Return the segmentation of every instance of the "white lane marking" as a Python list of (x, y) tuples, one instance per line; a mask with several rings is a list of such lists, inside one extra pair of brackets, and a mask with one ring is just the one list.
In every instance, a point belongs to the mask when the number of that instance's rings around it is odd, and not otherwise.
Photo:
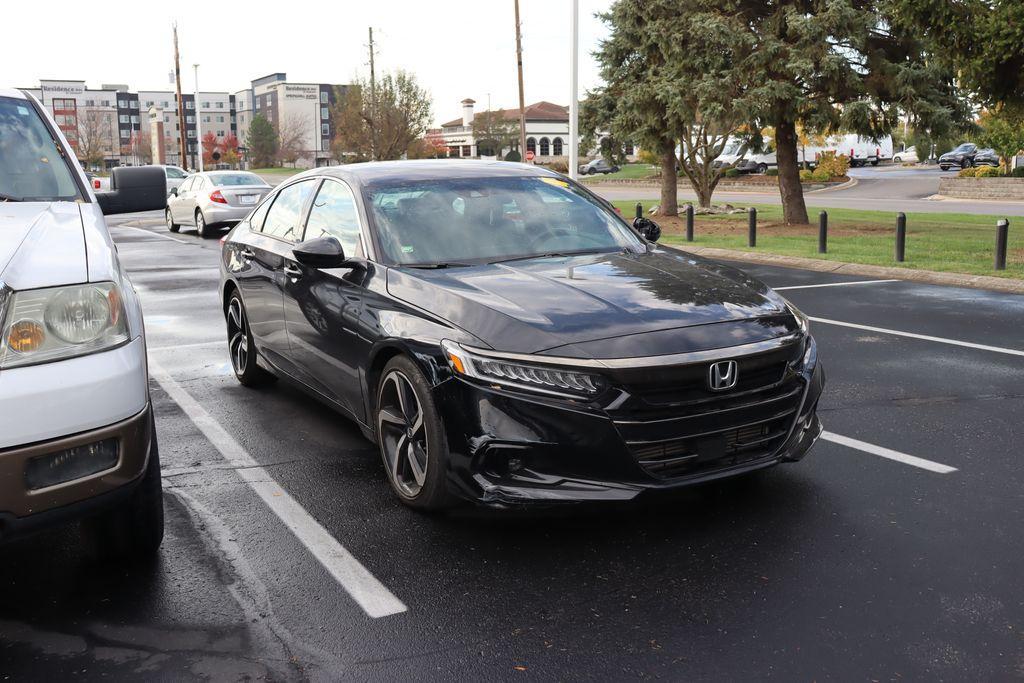
[(188, 244), (191, 242), (176, 238), (157, 232), (129, 225), (119, 224), (110, 227), (117, 228), (129, 229), (144, 233), (148, 235), (155, 236), (182, 244)]
[(151, 360), (149, 365), (151, 375), (228, 462), (234, 466), (239, 477), (246, 482), (274, 513), (370, 617), (378, 618), (405, 612), (408, 608), (395, 596), (332, 536), (274, 480), (272, 476), (177, 382), (157, 363)]
[(212, 341), (208, 341), (164, 346), (152, 346), (148, 347), (148, 351), (153, 351), (158, 352), (182, 349), (208, 347), (224, 345), (226, 349), (227, 343), (225, 340), (216, 340)]
[(840, 445), (923, 469), (936, 473), (945, 474), (956, 472), (957, 468), (907, 454), (827, 431), (823, 431), (820, 438)]
[(1018, 356), (1024, 356), (1024, 350), (992, 346), (970, 342), (913, 333), (896, 330), (815, 317), (808, 317), (811, 321), (856, 329), (900, 336), (917, 339), (982, 350)]
[(777, 287), (771, 288), (777, 291), (814, 288), (833, 287), (856, 285), (875, 284), (897, 282), (900, 280), (892, 279), (882, 279), (884, 280), (856, 281), (830, 283), (807, 285), (793, 286)]

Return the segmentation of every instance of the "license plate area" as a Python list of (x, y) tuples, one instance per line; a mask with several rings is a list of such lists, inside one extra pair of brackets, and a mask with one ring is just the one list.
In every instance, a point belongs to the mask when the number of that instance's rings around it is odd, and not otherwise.
[(240, 195), (239, 198), (241, 205), (252, 205), (256, 203), (257, 199), (257, 195)]

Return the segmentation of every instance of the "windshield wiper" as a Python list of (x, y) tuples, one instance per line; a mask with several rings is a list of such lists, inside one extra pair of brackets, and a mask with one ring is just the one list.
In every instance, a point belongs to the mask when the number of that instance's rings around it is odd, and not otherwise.
[(15, 202), (24, 201), (20, 198), (13, 197), (2, 193), (0, 194), (0, 201), (5, 202)]
[(443, 269), (453, 267), (471, 267), (473, 264), (455, 262), (440, 262), (436, 263), (408, 264), (403, 264), (405, 267), (421, 269)]
[(604, 250), (597, 250), (572, 251), (560, 252), (550, 252), (538, 254), (519, 256), (489, 262), (493, 264), (522, 260), (561, 257), (566, 257), (606, 253), (614, 253), (614, 251)]

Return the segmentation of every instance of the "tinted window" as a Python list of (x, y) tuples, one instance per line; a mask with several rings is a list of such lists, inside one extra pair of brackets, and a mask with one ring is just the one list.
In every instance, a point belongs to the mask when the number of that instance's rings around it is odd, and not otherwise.
[(218, 173), (210, 176), (210, 181), (219, 186), (265, 185), (264, 181), (254, 174), (250, 173)]
[(44, 201), (81, 199), (81, 195), (70, 168), (58, 148), (47, 126), (28, 100), (0, 96), (0, 194), (12, 200)]
[(307, 199), (315, 184), (313, 180), (305, 180), (291, 185), (280, 191), (267, 214), (262, 231), (266, 234), (295, 242), (301, 213)]
[(358, 214), (354, 196), (348, 186), (332, 180), (325, 180), (316, 197), (311, 208), (304, 236), (305, 240), (326, 236), (334, 236), (339, 240), (346, 255), (361, 255)]
[(261, 231), (263, 226), (264, 221), (268, 211), (274, 200), (273, 196), (267, 198), (264, 202), (253, 211), (249, 219), (250, 229), (254, 231)]
[(183, 182), (179, 189), (179, 193), (183, 193), (189, 191), (192, 187), (195, 181), (195, 177), (193, 177), (188, 179)]

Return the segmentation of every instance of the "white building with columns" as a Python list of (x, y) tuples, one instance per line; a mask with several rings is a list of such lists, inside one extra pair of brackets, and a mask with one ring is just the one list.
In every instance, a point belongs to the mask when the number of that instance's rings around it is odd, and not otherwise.
[[(568, 107), (542, 101), (525, 106), (527, 151), (533, 151), (536, 156), (535, 161), (544, 162), (568, 156), (569, 122)], [(472, 123), (475, 117), (474, 106), (476, 101), (468, 98), (462, 101), (462, 117), (442, 124), (441, 135), (449, 151), (449, 157), (478, 157), (477, 142), (473, 136)], [(518, 123), (520, 111), (516, 108), (512, 109), (495, 110), (504, 118)]]

